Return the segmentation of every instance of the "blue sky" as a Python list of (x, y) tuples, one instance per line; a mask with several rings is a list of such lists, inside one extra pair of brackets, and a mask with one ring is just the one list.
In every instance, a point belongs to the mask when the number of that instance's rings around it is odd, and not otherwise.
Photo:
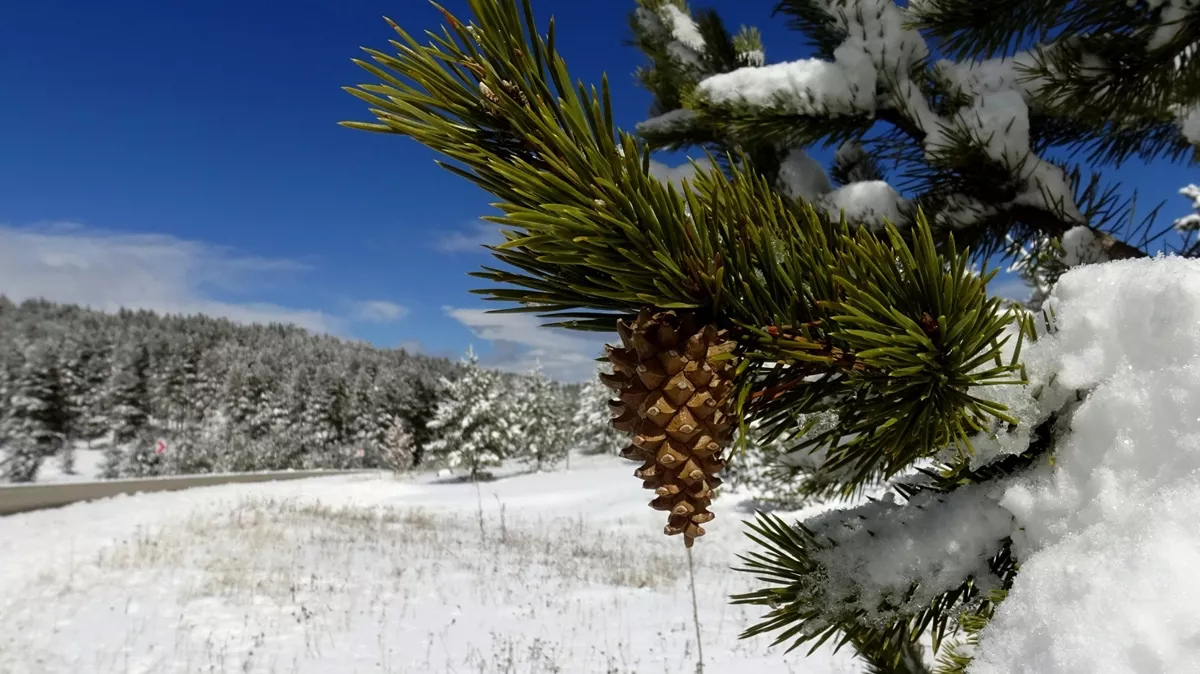
[[(413, 32), (440, 25), (441, 15), (422, 0), (275, 3), (264, 0), (113, 0), (103, 3), (20, 0), (7, 3), (0, 29), (0, 225), (0, 292), (15, 296), (41, 295), (103, 307), (121, 304), (225, 314), (241, 320), (282, 319), (387, 346), (412, 345), (431, 353), (459, 354), (472, 342), (488, 362), (518, 370), (540, 357), (558, 377), (586, 375), (588, 358), (598, 354), (600, 339), (532, 329), (526, 317), (484, 315), (467, 272), (488, 261), (477, 217), (489, 212), (487, 195), (433, 164), (434, 155), (412, 141), (345, 130), (336, 121), (366, 118), (365, 106), (339, 88), (369, 79), (350, 62), (361, 46), (385, 47), (391, 34), (380, 17), (387, 15)], [(557, 16), (561, 48), (576, 76), (589, 82), (610, 74), (618, 123), (628, 128), (644, 117), (650, 98), (632, 82), (640, 54), (624, 44), (629, 1), (537, 0), (540, 17)], [(714, 0), (731, 27), (750, 22), (762, 28), (770, 61), (804, 56), (800, 37), (771, 16), (773, 0)], [(1180, 214), (1188, 205), (1174, 194), (1181, 184), (1199, 181), (1181, 166), (1130, 166), (1108, 174), (1142, 190), (1142, 203), (1168, 200), (1165, 216)], [(448, 0), (448, 9), (465, 16), (465, 0)]]

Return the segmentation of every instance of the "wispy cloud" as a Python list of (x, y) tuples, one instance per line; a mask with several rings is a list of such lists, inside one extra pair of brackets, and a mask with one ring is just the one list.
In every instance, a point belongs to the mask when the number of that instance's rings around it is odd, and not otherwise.
[(434, 242), (434, 248), (439, 251), (447, 253), (478, 252), (485, 252), (481, 246), (502, 243), (504, 239), (497, 225), (482, 221), (477, 221), (465, 230), (441, 234)]
[(344, 333), (344, 319), (316, 309), (286, 307), (272, 303), (223, 301), (213, 298), (214, 291), (230, 291), (248, 294), (310, 269), (309, 265), (293, 260), (245, 255), (228, 248), (162, 234), (136, 234), (101, 230), (70, 223), (27, 227), (0, 226), (0, 292), (17, 301), (37, 297), (110, 311), (123, 307), (149, 309), (164, 313), (203, 314), (228, 318), (241, 323), (268, 322), (291, 323), (314, 331), (337, 334)]
[(492, 343), (493, 351), (480, 361), (487, 366), (514, 372), (527, 372), (538, 362), (547, 376), (564, 381), (581, 381), (594, 375), (594, 359), (602, 355), (604, 342), (614, 340), (615, 335), (581, 333), (542, 327), (541, 320), (529, 314), (492, 314), (483, 309), (444, 307), (446, 313), (470, 329), (478, 337)]
[(408, 313), (408, 308), (385, 300), (368, 300), (355, 303), (354, 315), (357, 320), (375, 323), (392, 323), (404, 318)]

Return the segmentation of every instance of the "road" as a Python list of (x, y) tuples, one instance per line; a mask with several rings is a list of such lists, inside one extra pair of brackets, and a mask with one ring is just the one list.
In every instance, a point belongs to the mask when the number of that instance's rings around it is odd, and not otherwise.
[(135, 479), (125, 479), (89, 482), (18, 485), (0, 487), (0, 516), (64, 506), (73, 503), (111, 497), (123, 494), (182, 490), (190, 488), (233, 483), (247, 483), (302, 479), (316, 477), (376, 472), (357, 470), (305, 470), (292, 471), (188, 475)]

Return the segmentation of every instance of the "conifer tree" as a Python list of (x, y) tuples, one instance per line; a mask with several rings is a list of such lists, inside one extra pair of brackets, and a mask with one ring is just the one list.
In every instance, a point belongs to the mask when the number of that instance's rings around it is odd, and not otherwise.
[(564, 417), (563, 394), (542, 372), (538, 363), (521, 381), (515, 404), (512, 409), (514, 432), (517, 444), (516, 453), (537, 472), (553, 467), (564, 459), (568, 450), (567, 430)]
[(401, 418), (393, 416), (389, 424), (386, 438), (380, 448), (380, 462), (383, 467), (394, 472), (399, 473), (410, 471), (414, 467), (413, 450), (414, 446), (413, 437), (406, 424)]
[[(1200, 9), (1181, 3), (1023, 1), (1000, 7), (964, 0), (927, 0), (902, 5), (886, 0), (784, 0), (779, 7), (816, 49), (816, 58), (769, 66), (754, 30), (731, 37), (711, 11), (694, 18), (681, 0), (641, 0), (634, 22), (635, 39), (652, 60), (640, 78), (656, 94), (655, 117), (639, 127), (640, 139), (615, 128), (607, 83), (591, 88), (573, 81), (550, 33), (542, 36), (527, 0), (471, 0), (472, 24), (446, 13), (446, 31), (426, 46), (396, 25), (395, 55), (369, 49), (360, 65), (378, 81), (347, 90), (370, 106), (374, 122), (344, 122), (349, 128), (408, 136), (449, 158), (448, 168), (496, 196), (505, 242), (490, 249), (503, 266), (483, 269), (487, 296), (577, 330), (618, 331), (621, 342), (606, 354), (615, 371), (602, 379), (618, 393), (615, 426), (631, 437), (623, 455), (643, 463), (635, 474), (658, 496), (650, 505), (668, 513), (667, 532), (691, 546), (714, 516), (708, 508), (736, 428), (755, 427), (763, 444), (786, 438), (788, 454), (811, 454), (825, 492), (849, 497), (887, 480), (897, 492), (890, 498), (792, 526), (765, 514), (750, 525), (759, 548), (745, 565), (766, 586), (735, 599), (771, 609), (745, 636), (774, 631), (784, 643), (850, 643), (876, 672), (927, 672), (919, 642), (928, 636), (937, 651), (951, 634), (974, 636), (988, 623), (1020, 569), (1012, 549), (1013, 518), (996, 513), (983, 495), (998, 481), (1050, 459), (1060, 417), (1084, 392), (1037, 398), (1045, 411), (1018, 419), (1000, 400), (999, 386), (1025, 383), (1020, 346), (1050, 326), (986, 293), (993, 272), (975, 273), (971, 260), (1025, 254), (1026, 271), (1048, 285), (1073, 264), (1147, 256), (1159, 233), (1139, 229), (1122, 195), (1084, 167), (1060, 161), (1062, 150), (1078, 149), (1094, 164), (1134, 157), (1184, 157), (1200, 135), (1200, 62), (1191, 57), (1200, 34)], [(972, 539), (943, 547), (980, 564), (914, 575), (903, 558), (886, 570), (888, 546), (916, 533), (941, 541), (937, 520), (950, 512), (978, 523)], [(699, 168), (681, 190), (650, 174), (650, 148), (690, 146), (714, 150), (719, 165)], [(952, 644), (943, 651), (940, 672), (962, 672), (971, 658)], [(827, 142), (840, 147), (827, 173), (806, 149)], [(1002, 436), (1017, 447), (975, 461), (975, 449)], [(795, 425), (811, 415), (832, 415), (828, 426), (805, 433)], [(920, 464), (935, 468), (894, 481)], [(1175, 240), (1170, 250), (1194, 251)], [(1039, 42), (1023, 53), (1012, 46)]]
[[(60, 342), (41, 341), (30, 344), (23, 350), (23, 364), (9, 388), (8, 412), (5, 416), (8, 450), (5, 459), (5, 474), (12, 482), (33, 482), (43, 460), (61, 453), (68, 441), (72, 417), (66, 373), (63, 366)], [(69, 457), (65, 468), (71, 468)]]
[(626, 443), (626, 437), (612, 426), (612, 411), (610, 390), (599, 381), (599, 373), (610, 374), (602, 367), (597, 369), (596, 376), (584, 383), (580, 389), (571, 422), (571, 444), (582, 452), (596, 454), (616, 454)]
[(112, 346), (103, 330), (94, 327), (89, 331), (84, 333), (78, 341), (78, 372), (77, 385), (72, 394), (74, 399), (73, 405), (79, 412), (77, 423), (79, 437), (89, 443), (103, 436), (110, 431), (111, 422), (109, 416), (108, 401), (105, 394), (107, 384), (113, 372)]
[(111, 417), (114, 445), (123, 445), (136, 441), (151, 424), (151, 363), (149, 349), (143, 344), (129, 344), (120, 353), (109, 385), (107, 406), (111, 411)]
[(171, 446), (161, 447), (158, 442), (162, 438), (147, 427), (141, 431), (133, 440), (124, 447), (120, 457), (121, 462), (118, 471), (120, 476), (125, 477), (139, 478), (160, 476), (167, 472), (168, 462), (166, 458), (166, 451)]
[(443, 381), (444, 395), (429, 426), (439, 433), (438, 438), (427, 445), (428, 460), (450, 468), (466, 470), (468, 479), (475, 481), (488, 478), (490, 470), (499, 466), (503, 460), (510, 457), (516, 434), (509, 411), (506, 391), (497, 373), (480, 367), (473, 349), (468, 349), (463, 361), (463, 368), (457, 379)]
[(426, 446), (435, 438), (436, 430), (427, 426), (433, 416), (443, 394), (442, 385), (442, 377), (427, 359), (405, 359), (402, 369), (406, 385), (401, 400), (398, 413), (412, 433), (413, 467), (421, 465)]

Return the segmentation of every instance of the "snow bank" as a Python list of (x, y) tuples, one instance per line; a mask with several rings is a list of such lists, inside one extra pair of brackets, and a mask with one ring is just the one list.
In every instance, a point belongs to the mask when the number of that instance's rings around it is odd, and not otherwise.
[(982, 635), (972, 674), (1031, 672), (1062, 674), (1200, 672), (1200, 519), (1195, 516), (1200, 507), (1200, 261), (1164, 258), (1153, 260), (1127, 260), (1076, 268), (1062, 277), (1047, 303), (1055, 312), (1056, 331), (1030, 347), (1026, 364), (1042, 382), (1045, 407), (1062, 401), (1061, 391), (1077, 391), (1086, 396), (1069, 418), (1069, 430), (1060, 438), (1053, 465), (1042, 465), (1004, 490), (999, 504), (1015, 517), (1014, 550), (1022, 565), (1011, 593)]

